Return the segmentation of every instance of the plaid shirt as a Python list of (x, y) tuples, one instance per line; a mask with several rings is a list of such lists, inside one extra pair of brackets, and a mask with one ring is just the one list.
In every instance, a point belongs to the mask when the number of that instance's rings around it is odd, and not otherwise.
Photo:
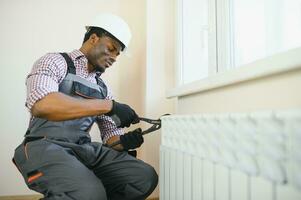
[[(49, 53), (36, 61), (31, 71), (26, 80), (27, 92), (26, 106), (30, 110), (35, 103), (36, 102), (44, 97), (48, 94), (52, 92), (58, 92), (59, 85), (63, 80), (67, 73), (67, 66), (65, 61), (63, 57), (58, 53)], [(73, 61), (76, 69), (76, 75), (77, 75), (93, 83), (96, 83), (96, 78), (95, 80), (96, 73), (89, 73), (87, 66), (88, 61), (86, 57), (79, 50), (75, 50), (68, 54)], [(115, 124), (110, 117), (104, 115), (100, 115), (97, 119), (97, 123), (101, 134), (101, 137), (104, 143), (111, 137), (117, 135), (124, 135), (123, 129), (117, 128)], [(108, 87), (108, 93), (106, 99), (113, 99), (112, 92)]]

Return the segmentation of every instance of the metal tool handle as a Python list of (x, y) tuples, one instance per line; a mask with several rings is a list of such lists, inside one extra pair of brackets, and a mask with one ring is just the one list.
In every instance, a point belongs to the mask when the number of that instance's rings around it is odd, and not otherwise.
[(161, 124), (161, 120), (159, 119), (156, 120), (152, 119), (145, 118), (141, 117), (139, 117), (140, 120), (151, 124)]
[[(147, 130), (141, 132), (141, 135), (144, 135), (150, 133), (159, 129), (160, 129), (161, 125), (154, 125), (148, 129), (145, 129)], [(119, 140), (114, 142), (111, 144), (107, 146), (109, 147), (113, 147), (117, 145), (121, 144), (121, 141)]]
[[(141, 132), (141, 135), (144, 135), (152, 132), (157, 130), (161, 128), (161, 121), (159, 120), (155, 120), (144, 118), (140, 118), (140, 120), (145, 121), (149, 123), (153, 124), (151, 127)], [(121, 141), (119, 140), (114, 142), (111, 144), (107, 146), (109, 147), (113, 147), (117, 145), (121, 144)]]
[[(162, 120), (158, 119), (157, 120), (145, 118), (141, 117), (139, 117), (140, 121), (144, 121), (148, 123), (153, 124), (151, 127), (141, 132), (143, 133), (140, 134), (144, 135), (160, 129), (161, 127), (161, 121)], [(109, 147), (113, 147), (117, 145), (121, 144), (121, 141), (119, 140), (114, 142), (111, 144), (107, 146)], [(117, 126), (118, 120), (120, 124), (120, 122), (119, 117), (117, 121), (115, 118), (112, 118), (113, 120), (116, 124)], [(169, 114), (165, 114), (162, 116), (171, 115)]]

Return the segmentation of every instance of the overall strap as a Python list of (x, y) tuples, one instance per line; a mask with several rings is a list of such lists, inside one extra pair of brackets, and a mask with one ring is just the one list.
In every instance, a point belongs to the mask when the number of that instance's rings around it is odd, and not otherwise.
[(76, 71), (75, 66), (72, 60), (68, 55), (67, 53), (60, 53), (64, 58), (67, 64), (68, 70), (67, 68), (67, 73), (75, 74), (76, 76)]
[(104, 97), (107, 97), (108, 91), (107, 92), (107, 87), (106, 85), (100, 77), (102, 73), (98, 72), (96, 72), (96, 76), (95, 76), (97, 84), (101, 87), (99, 87), (100, 89), (100, 90)]

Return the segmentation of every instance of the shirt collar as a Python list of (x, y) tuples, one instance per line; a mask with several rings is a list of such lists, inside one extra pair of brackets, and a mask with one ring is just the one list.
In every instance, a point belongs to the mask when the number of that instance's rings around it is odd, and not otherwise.
[[(87, 77), (88, 75), (89, 74), (93, 75), (96, 73), (89, 73), (88, 71), (88, 61), (86, 57), (81, 51), (76, 49), (77, 50), (74, 50), (68, 54), (70, 56), (74, 63), (76, 67), (79, 67), (82, 71), (83, 69), (82, 73), (86, 74)], [(82, 63), (78, 65), (76, 63)]]
[(75, 49), (77, 50), (73, 50), (69, 55), (73, 61), (77, 60), (78, 59), (85, 58), (86, 59), (85, 55), (79, 50)]

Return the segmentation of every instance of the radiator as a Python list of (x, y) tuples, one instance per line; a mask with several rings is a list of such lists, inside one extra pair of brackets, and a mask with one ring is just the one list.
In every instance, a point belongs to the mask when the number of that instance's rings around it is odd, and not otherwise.
[(162, 142), (160, 148), (160, 200), (301, 200), (301, 109), (292, 111), (274, 111), (247, 113), (234, 113), (187, 115), (175, 115), (162, 117)]

